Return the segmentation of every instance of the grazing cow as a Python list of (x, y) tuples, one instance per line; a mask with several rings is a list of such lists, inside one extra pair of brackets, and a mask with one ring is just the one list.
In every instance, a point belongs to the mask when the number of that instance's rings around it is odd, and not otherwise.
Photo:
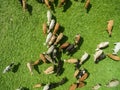
[(88, 9), (90, 4), (90, 0), (87, 0), (85, 4), (85, 8)]
[(30, 64), (34, 66), (39, 64), (40, 63), (40, 59), (36, 60), (34, 63)]
[(63, 33), (60, 33), (57, 38), (54, 44), (55, 45), (57, 45), (63, 37), (64, 36)]
[(46, 54), (50, 55), (53, 51), (55, 47), (54, 45), (51, 45), (48, 49), (46, 53)]
[(9, 71), (10, 71), (14, 64), (14, 62), (11, 63), (11, 64), (6, 67), (3, 71), (3, 73), (5, 73)]
[(27, 66), (31, 74), (32, 76), (33, 74), (33, 69), (32, 71), (33, 67), (31, 62), (29, 62), (28, 61)]
[(107, 85), (106, 83), (106, 87), (115, 87), (119, 85), (120, 83), (120, 81), (116, 79), (111, 80)]
[(69, 63), (74, 64), (78, 62), (79, 62), (79, 60), (74, 58), (70, 58), (72, 59), (65, 60), (63, 61)]
[(77, 46), (80, 41), (80, 36), (81, 38), (80, 34), (77, 34), (74, 39), (75, 46), (76, 44)]
[(67, 42), (63, 43), (59, 48), (59, 50), (60, 52), (62, 48), (63, 49), (67, 48), (70, 44), (69, 42)]
[(110, 20), (108, 21), (107, 30), (109, 34), (110, 37), (112, 33), (112, 31), (114, 21), (112, 20)]
[(46, 59), (44, 54), (40, 54), (40, 59), (45, 63), (46, 63)]
[(48, 43), (49, 46), (51, 46), (55, 41), (57, 37), (54, 35), (53, 34), (49, 42)]
[(83, 54), (80, 60), (80, 64), (83, 64), (84, 61), (87, 60), (87, 59), (89, 55), (89, 54), (85, 52), (84, 55)]
[(77, 88), (77, 84), (75, 83), (71, 85), (69, 89), (70, 90), (75, 90)]
[(93, 89), (91, 90), (97, 90), (103, 85), (99, 84), (97, 84), (91, 88)]
[(117, 55), (117, 54), (120, 49), (120, 42), (114, 43), (115, 45), (115, 46), (113, 50), (114, 51), (113, 54)]
[(79, 74), (80, 70), (77, 69), (74, 74), (74, 78), (75, 77)]
[(120, 57), (117, 56), (112, 54), (107, 54), (107, 56), (113, 60), (120, 61)]
[(58, 6), (59, 7), (60, 7), (66, 3), (66, 0), (60, 0), (60, 2)]
[(101, 43), (97, 45), (97, 47), (96, 51), (103, 48), (107, 47), (109, 44), (109, 42), (101, 42)]
[(59, 29), (60, 25), (58, 22), (57, 22), (55, 26), (53, 31), (53, 35), (55, 35)]
[(45, 36), (47, 33), (47, 24), (45, 23), (43, 23), (43, 32)]
[(50, 0), (44, 0), (46, 6), (50, 9), (51, 7), (49, 1)]
[(51, 66), (47, 68), (44, 72), (46, 74), (50, 74), (54, 73), (54, 66)]
[(55, 25), (55, 20), (53, 18), (50, 23), (49, 28), (47, 32), (49, 33), (51, 29), (53, 29)]
[(49, 9), (47, 12), (47, 24), (49, 25), (51, 21), (52, 17), (52, 15)]
[(46, 38), (46, 40), (44, 44), (44, 45), (48, 44), (48, 43), (50, 40), (52, 36), (52, 34), (53, 33), (49, 32)]

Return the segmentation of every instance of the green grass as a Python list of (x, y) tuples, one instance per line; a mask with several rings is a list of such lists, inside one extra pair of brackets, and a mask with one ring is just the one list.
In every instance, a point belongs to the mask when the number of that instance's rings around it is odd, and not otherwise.
[[(16, 0), (1, 0), (0, 7), (0, 63), (0, 90), (14, 90), (20, 86), (28, 87), (30, 90), (42, 90), (42, 88), (34, 89), (33, 89), (33, 85), (43, 82), (44, 83), (52, 82), (61, 80), (62, 78), (66, 76), (68, 78), (68, 82), (63, 85), (56, 88), (53, 90), (68, 90), (70, 85), (77, 80), (73, 77), (74, 69), (74, 65), (70, 64), (64, 64), (65, 71), (64, 72), (61, 76), (57, 77), (54, 74), (50, 75), (46, 75), (42, 72), (48, 67), (52, 64), (43, 64), (39, 66), (40, 72), (42, 73), (38, 74), (34, 69), (34, 74), (35, 75), (31, 76), (26, 66), (26, 63), (30, 61), (34, 61), (38, 59), (39, 58), (39, 54), (46, 51), (47, 50), (46, 46), (43, 46), (44, 41), (45, 43), (45, 38), (42, 31), (42, 23), (47, 22), (46, 11), (47, 13), (47, 8), (44, 4), (40, 4), (35, 0), (28, 0), (27, 3), (31, 5), (33, 9), (32, 11), (32, 15), (31, 15), (27, 12), (23, 12), (20, 3)], [(78, 0), (78, 2), (71, 0), (72, 4), (67, 10), (66, 12), (62, 12), (63, 8), (61, 8), (55, 7), (55, 11), (56, 13), (51, 12), (56, 18), (56, 19), (64, 29), (64, 35), (68, 37), (68, 42), (73, 42), (73, 38), (76, 34), (80, 33), (80, 34), (83, 38), (83, 43), (80, 48), (72, 57), (76, 58), (80, 58), (83, 54), (85, 50), (87, 52), (90, 54), (90, 58), (82, 67), (86, 68), (90, 74), (90, 76), (84, 81), (88, 84), (84, 87), (80, 89), (83, 90), (91, 90), (91, 87), (98, 83), (100, 83), (104, 86), (99, 90), (119, 90), (120, 86), (120, 85), (114, 88), (108, 88), (104, 87), (105, 84), (110, 80), (115, 78), (120, 80), (120, 62), (116, 62), (108, 58), (105, 59), (98, 64), (94, 64), (93, 59), (93, 54), (95, 53), (95, 49), (98, 43), (105, 41), (109, 41), (110, 43), (109, 47), (105, 49), (104, 50), (105, 53), (112, 53), (112, 50), (114, 47), (113, 43), (120, 41), (120, 26), (119, 22), (120, 18), (120, 8), (119, 6), (120, 0), (91, 0), (92, 7), (89, 12), (87, 14), (84, 8), (84, 3), (82, 3)], [(21, 65), (16, 73), (10, 72), (4, 74), (2, 73), (5, 67), (11, 63), (13, 61), (17, 64), (20, 62)], [(108, 37), (108, 33), (106, 32), (107, 22), (107, 21), (111, 19), (115, 20), (114, 21), (114, 26), (113, 30), (112, 37)], [(70, 58), (70, 57), (63, 54), (61, 59), (66, 59)], [(118, 54), (120, 57), (120, 52)]]

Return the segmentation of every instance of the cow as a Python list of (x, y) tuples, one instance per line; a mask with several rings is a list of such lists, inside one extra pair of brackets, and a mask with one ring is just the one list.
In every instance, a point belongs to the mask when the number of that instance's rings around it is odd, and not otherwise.
[(59, 51), (61, 51), (61, 49), (65, 49), (66, 48), (71, 44), (68, 42), (63, 43), (61, 46), (60, 44)]
[(78, 62), (79, 62), (79, 60), (74, 58), (70, 58), (72, 59), (65, 60), (63, 61), (69, 63), (74, 64)]
[(115, 46), (113, 50), (114, 51), (113, 54), (116, 55), (117, 55), (117, 54), (120, 49), (120, 42), (117, 42), (113, 44), (115, 45)]
[(50, 55), (53, 51), (55, 47), (54, 45), (51, 45), (48, 49), (46, 53), (46, 54)]
[(47, 24), (45, 23), (43, 23), (43, 32), (45, 36), (47, 33)]
[(40, 58), (45, 64), (47, 60), (46, 59), (44, 54), (40, 54)]
[(96, 51), (106, 47), (109, 45), (109, 42), (102, 42), (98, 44), (97, 47)]
[(55, 35), (59, 29), (60, 25), (57, 21), (57, 23), (56, 23), (53, 31), (53, 35)]
[(47, 68), (44, 72), (46, 74), (50, 74), (54, 73), (54, 66), (51, 66)]
[(99, 60), (97, 59), (103, 54), (103, 50), (99, 50), (95, 52), (94, 57), (94, 62), (97, 63), (98, 63)]
[(87, 60), (88, 56), (89, 58), (89, 54), (85, 52), (84, 51), (84, 55), (82, 55), (82, 57), (80, 59), (80, 64), (83, 64), (84, 61)]
[(110, 82), (106, 84), (106, 87), (115, 87), (119, 85), (120, 83), (120, 81), (117, 79), (111, 79), (113, 80), (109, 81)]
[(78, 45), (79, 41), (80, 43), (80, 38), (81, 38), (80, 34), (76, 34), (78, 35), (75, 35), (74, 41), (75, 45)]
[(32, 62), (28, 62), (27, 65), (28, 68), (31, 74), (32, 76), (33, 74), (33, 67)]
[(48, 41), (48, 46), (51, 46), (55, 41), (57, 37), (55, 37), (57, 36), (53, 34), (49, 42)]
[(52, 15), (49, 9), (47, 12), (47, 24), (49, 25), (51, 21), (52, 17)]
[(54, 28), (55, 24), (55, 20), (53, 18), (50, 23), (49, 28), (47, 32), (47, 33), (51, 32), (49, 31)]
[(5, 73), (11, 70), (14, 64), (14, 62), (11, 63), (11, 64), (6, 67), (3, 71), (3, 73)]
[(63, 33), (60, 33), (57, 38), (54, 44), (55, 45), (57, 45), (63, 37), (64, 36)]
[(112, 20), (110, 20), (108, 21), (107, 30), (109, 34), (109, 36), (111, 36), (113, 27), (114, 21)]
[(120, 61), (120, 57), (112, 54), (107, 54), (107, 56), (113, 60)]
[(52, 34), (53, 33), (49, 32), (46, 38), (46, 40), (44, 44), (44, 45), (48, 44), (48, 43), (50, 40), (52, 36)]
[(32, 87), (34, 88), (38, 88), (44, 86), (40, 83), (36, 84)]

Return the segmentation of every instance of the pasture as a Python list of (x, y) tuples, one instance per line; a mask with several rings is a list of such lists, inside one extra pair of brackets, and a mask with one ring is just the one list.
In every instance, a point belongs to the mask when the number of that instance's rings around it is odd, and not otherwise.
[[(34, 68), (33, 73), (31, 76), (26, 64), (31, 61), (35, 61), (39, 59), (39, 55), (47, 50), (47, 47), (43, 45), (46, 38), (43, 33), (42, 28), (42, 24), (47, 21), (47, 11), (48, 9), (45, 4), (39, 3), (35, 0), (26, 0), (29, 5), (29, 11), (23, 12), (22, 7), (19, 0), (1, 0), (0, 5), (0, 61), (0, 90), (14, 90), (20, 86), (26, 87), (30, 90), (42, 90), (44, 87), (37, 88), (33, 88), (34, 85), (38, 83), (43, 83), (56, 82), (61, 80), (62, 78), (67, 77), (68, 81), (64, 84), (60, 86), (53, 89), (54, 90), (68, 90), (72, 83), (76, 82), (76, 80), (73, 76), (75, 69), (73, 64), (64, 63), (64, 70), (61, 75), (56, 77), (55, 74), (45, 75), (43, 72), (47, 67), (53, 64), (42, 64), (38, 66), (40, 73), (38, 73)], [(120, 85), (116, 87), (110, 88), (103, 86), (112, 79), (116, 79), (120, 80), (120, 62), (114, 61), (107, 57), (103, 60), (96, 64), (94, 62), (94, 57), (93, 57), (96, 48), (99, 43), (107, 41), (109, 42), (109, 46), (103, 50), (105, 54), (113, 52), (114, 44), (116, 42), (120, 42), (120, 5), (120, 0), (91, 0), (91, 8), (87, 14), (84, 6), (85, 4), (84, 0), (80, 0), (76, 1), (72, 0), (68, 0), (68, 4), (64, 8), (62, 7), (60, 8), (56, 6), (59, 2), (56, 0), (56, 4), (53, 4), (54, 8), (51, 11), (56, 21), (60, 23), (61, 30), (66, 38), (62, 41), (67, 41), (73, 43), (74, 36), (79, 33), (83, 39), (82, 43), (75, 53), (71, 57), (62, 52), (61, 59), (77, 58), (79, 59), (83, 55), (85, 51), (90, 54), (90, 58), (79, 68), (86, 68), (89, 73), (89, 77), (85, 81), (87, 85), (79, 89), (84, 90), (91, 90), (92, 86), (98, 83), (102, 84), (102, 86), (99, 90), (120, 90)], [(11, 63), (11, 62), (15, 62), (17, 69), (13, 71), (8, 72), (4, 74), (2, 73), (5, 67)], [(114, 20), (114, 24), (111, 37), (109, 37), (107, 30), (106, 32), (107, 24), (107, 20)], [(119, 50), (118, 56), (120, 56), (120, 52)]]

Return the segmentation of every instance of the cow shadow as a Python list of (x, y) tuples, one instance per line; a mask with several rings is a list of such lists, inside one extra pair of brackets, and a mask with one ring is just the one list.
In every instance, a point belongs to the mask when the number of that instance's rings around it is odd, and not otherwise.
[(55, 8), (52, 2), (50, 2), (51, 10), (54, 12), (52, 13), (56, 13)]
[(54, 0), (55, 7), (57, 7), (58, 3), (59, 0)]
[(36, 70), (38, 74), (40, 74), (39, 65), (43, 64), (43, 62), (39, 62), (38, 65), (34, 65), (34, 69)]
[(89, 12), (92, 7), (92, 5), (91, 2), (86, 10), (86, 13), (90, 13)]
[(65, 84), (68, 80), (65, 76), (61, 81), (53, 83), (50, 83), (50, 87), (49, 88), (50, 90), (55, 88), (59, 86), (60, 85), (61, 85)]
[(33, 7), (31, 5), (27, 4), (26, 3), (27, 9), (30, 15), (32, 15), (32, 13)]
[(45, 1), (43, 0), (35, 0), (39, 3), (43, 3)]
[(56, 75), (56, 76), (60, 76), (64, 71), (66, 69), (63, 68), (64, 62), (65, 61), (59, 60), (58, 61), (58, 65), (56, 67), (56, 71), (55, 69)]
[(13, 68), (12, 67), (12, 72), (16, 73), (18, 71), (19, 67), (21, 64), (19, 62), (16, 66), (15, 64)]
[(85, 1), (86, 0), (81, 0), (81, 3), (84, 3)]
[(72, 4), (71, 0), (66, 0), (66, 2), (64, 6), (63, 7), (63, 12), (65, 12), (70, 8)]
[(63, 33), (65, 29), (66, 28), (60, 25), (58, 32), (58, 34), (61, 33)]

